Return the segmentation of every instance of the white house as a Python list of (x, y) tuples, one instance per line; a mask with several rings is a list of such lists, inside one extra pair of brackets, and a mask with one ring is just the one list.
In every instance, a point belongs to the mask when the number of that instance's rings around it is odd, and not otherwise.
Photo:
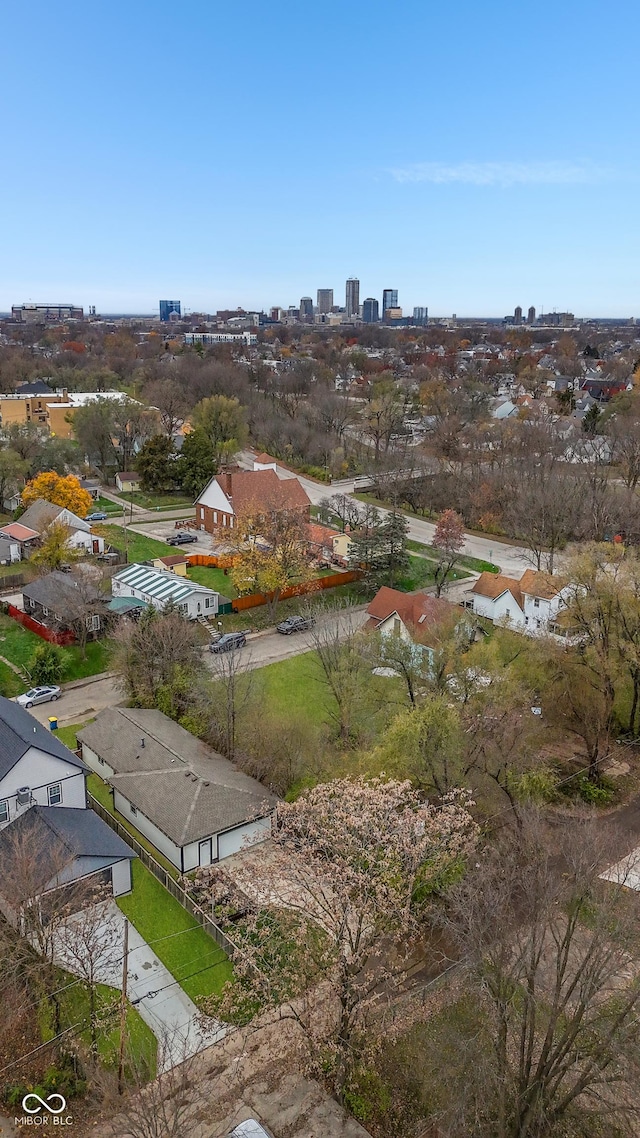
[(94, 554), (104, 553), (104, 539), (92, 532), (91, 523), (80, 517), (67, 508), (59, 506), (42, 499), (38, 499), (30, 505), (21, 517), (20, 524), (34, 531), (42, 538), (49, 526), (54, 523), (64, 525), (69, 531), (68, 544), (70, 548)]
[(560, 611), (566, 604), (566, 587), (563, 582), (543, 572), (528, 569), (519, 580), (500, 574), (483, 572), (468, 592), (466, 604), (476, 615), (487, 618), (495, 624), (505, 625), (517, 631), (527, 632), (548, 631)]
[(127, 566), (112, 577), (111, 585), (113, 597), (134, 597), (161, 611), (170, 603), (175, 604), (179, 610), (191, 620), (203, 616), (216, 616), (219, 606), (219, 593), (167, 570), (163, 570), (150, 566), (136, 563)]
[(256, 780), (236, 770), (232, 764), (159, 711), (117, 707), (105, 710), (78, 733), (84, 762), (112, 787), (114, 806), (182, 873), (217, 862), (250, 845), (263, 840), (271, 834), (271, 816), (277, 800)]
[(8, 825), (34, 805), (82, 808), (86, 807), (85, 782), (86, 765), (64, 745), (54, 733), (48, 731), (25, 710), (8, 699), (0, 697), (0, 728), (2, 732), (0, 751), (0, 829)]

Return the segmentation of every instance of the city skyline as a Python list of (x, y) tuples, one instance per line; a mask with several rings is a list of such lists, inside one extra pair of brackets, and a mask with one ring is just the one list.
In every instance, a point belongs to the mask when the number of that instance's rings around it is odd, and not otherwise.
[[(378, 297), (389, 283), (398, 288), (405, 313), (424, 305), (434, 314), (477, 313), (500, 318), (517, 304), (603, 316), (640, 315), (640, 230), (635, 225), (640, 167), (632, 142), (636, 132), (635, 54), (640, 8), (629, 0), (619, 0), (605, 20), (596, 0), (570, 1), (550, 17), (497, 0), (487, 8), (462, 0), (453, 8), (404, 0), (392, 12), (379, 0), (363, 11), (328, 0), (320, 15), (303, 7), (285, 22), (254, 0), (244, 5), (242, 38), (234, 11), (194, 0), (186, 24), (199, 32), (167, 40), (176, 9), (165, 0), (151, 8), (114, 1), (108, 19), (72, 0), (62, 9), (34, 0), (26, 36), (23, 13), (14, 4), (5, 12), (0, 57), (0, 94), (7, 109), (3, 143), (7, 168), (0, 195), (4, 218), (0, 308), (61, 297), (107, 312), (154, 312), (158, 296), (179, 296), (191, 311), (292, 305), (332, 283), (340, 303), (344, 280), (357, 273), (362, 296)], [(375, 116), (362, 113), (355, 97), (346, 108), (344, 82), (364, 98), (376, 71), (383, 71), (388, 93)], [(604, 82), (584, 83), (585, 60), (596, 59)], [(225, 45), (211, 67), (211, 42)]]

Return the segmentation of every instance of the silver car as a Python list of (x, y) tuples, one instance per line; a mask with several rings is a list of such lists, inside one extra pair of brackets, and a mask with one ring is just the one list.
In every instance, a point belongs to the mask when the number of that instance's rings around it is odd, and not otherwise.
[(254, 1119), (249, 1119), (235, 1127), (227, 1138), (270, 1138), (269, 1133)]
[(53, 685), (42, 685), (31, 689), (16, 698), (16, 702), (23, 707), (28, 709), (35, 705), (57, 700), (61, 693), (61, 687)]

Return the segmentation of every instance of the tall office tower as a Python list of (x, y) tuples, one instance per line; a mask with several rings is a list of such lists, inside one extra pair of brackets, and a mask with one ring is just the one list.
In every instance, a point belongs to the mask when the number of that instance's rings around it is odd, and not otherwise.
[(310, 321), (312, 322), (314, 314), (313, 307), (313, 302), (311, 297), (302, 297), (300, 301), (300, 319), (305, 322)]
[(398, 289), (383, 289), (382, 312), (382, 319), (384, 323), (385, 321), (388, 309), (398, 307)]
[(364, 300), (363, 305), (362, 318), (364, 323), (375, 323), (379, 321), (379, 304), (377, 299), (373, 298), (368, 298)]
[(345, 306), (347, 319), (359, 317), (359, 280), (356, 278), (349, 278), (346, 282), (346, 299)]
[(428, 321), (428, 307), (414, 307), (413, 312), (413, 320), (416, 325), (426, 325)]
[(514, 325), (522, 325), (522, 306), (517, 306), (514, 311)]
[(160, 318), (160, 322), (169, 322), (171, 314), (175, 313), (179, 318), (181, 314), (181, 301), (165, 300), (160, 300), (159, 304)]
[(317, 309), (319, 314), (326, 314), (330, 312), (333, 306), (333, 289), (326, 288), (328, 289), (317, 289)]
[(534, 325), (536, 318), (536, 311), (535, 307), (531, 306), (528, 310), (527, 323), (530, 325)]

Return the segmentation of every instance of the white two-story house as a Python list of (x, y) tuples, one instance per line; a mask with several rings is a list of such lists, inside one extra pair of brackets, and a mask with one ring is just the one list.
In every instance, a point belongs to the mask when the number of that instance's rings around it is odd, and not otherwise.
[(559, 613), (566, 605), (567, 586), (563, 581), (544, 572), (528, 569), (519, 580), (500, 574), (485, 572), (481, 574), (467, 594), (466, 606), (477, 615), (490, 620), (497, 625), (504, 625), (514, 630), (532, 634), (549, 631)]
[(86, 765), (62, 743), (53, 732), (48, 731), (26, 711), (8, 699), (0, 698), (0, 829), (9, 824), (33, 805), (81, 808), (86, 806), (85, 779)]

